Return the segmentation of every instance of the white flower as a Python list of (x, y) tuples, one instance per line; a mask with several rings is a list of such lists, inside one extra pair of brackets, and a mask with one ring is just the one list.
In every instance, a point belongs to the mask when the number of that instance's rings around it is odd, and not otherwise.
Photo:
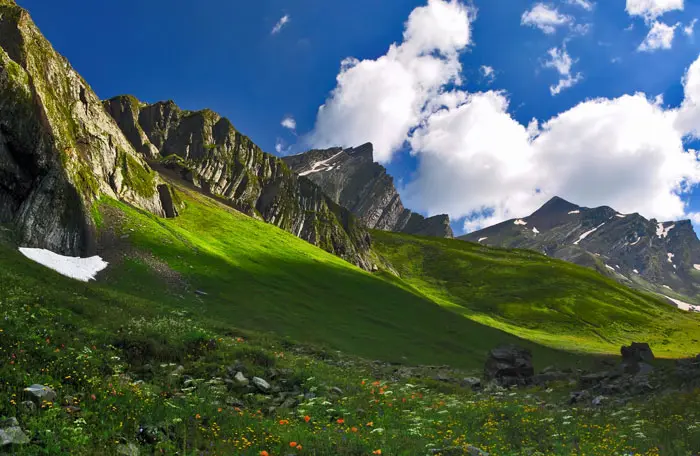
[(380, 433), (380, 434), (384, 432), (384, 429), (382, 428), (375, 428), (377, 429), (373, 429), (370, 433)]

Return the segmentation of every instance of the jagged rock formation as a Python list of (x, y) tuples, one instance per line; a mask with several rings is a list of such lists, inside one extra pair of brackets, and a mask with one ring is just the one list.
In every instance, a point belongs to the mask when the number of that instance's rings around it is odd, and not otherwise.
[[(660, 222), (646, 219), (638, 214), (621, 214), (609, 207), (586, 208), (575, 205), (558, 197), (554, 197), (529, 217), (507, 221), (461, 237), (461, 239), (492, 246), (532, 249), (553, 257), (593, 268), (625, 284), (651, 290), (672, 298), (687, 298), (690, 302), (700, 302), (700, 243), (689, 220), (670, 222)], [(694, 306), (675, 299), (674, 304), (687, 310), (694, 310)]]
[(0, 0), (0, 223), (10, 223), (15, 227), (20, 241), (23, 245), (46, 248), (61, 254), (89, 254), (93, 250), (94, 226), (90, 210), (93, 201), (102, 194), (117, 198), (162, 216), (177, 211), (174, 207), (164, 208), (162, 198), (170, 190), (161, 184), (156, 174), (135, 152), (113, 120), (105, 111), (98, 97), (63, 57), (57, 54), (35, 25), (27, 12), (10, 0)]
[(265, 153), (248, 138), (236, 130), (229, 120), (209, 110), (193, 112), (181, 110), (173, 101), (160, 102), (150, 105), (142, 103), (130, 96), (119, 96), (104, 102), (104, 106), (117, 122), (133, 146), (155, 167), (156, 163), (205, 192), (222, 199), (240, 211), (260, 218), (365, 269), (371, 269), (375, 266), (370, 257), (370, 236), (352, 213), (337, 204), (323, 193), (322, 189), (307, 179), (300, 178), (281, 160), (270, 154)]
[(370, 142), (359, 147), (346, 149), (336, 148), (321, 150), (312, 150), (302, 154), (282, 158), (285, 162), (296, 172), (317, 184), (337, 203), (351, 210), (369, 228), (413, 234), (452, 238), (453, 234), (448, 215), (440, 215), (426, 218), (405, 208), (390, 176), (384, 167), (373, 160), (373, 147)]

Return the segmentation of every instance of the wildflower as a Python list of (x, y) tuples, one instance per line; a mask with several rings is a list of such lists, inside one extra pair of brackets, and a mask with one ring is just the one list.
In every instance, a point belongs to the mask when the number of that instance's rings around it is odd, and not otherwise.
[(373, 425), (373, 422), (371, 421), (366, 424), (366, 425), (370, 427), (374, 426)]
[(222, 408), (218, 408), (217, 410), (219, 413), (222, 412)]
[(259, 453), (259, 456), (269, 456), (269, 453), (266, 451), (264, 450)]
[(351, 429), (352, 432), (358, 432), (358, 428), (353, 426)]
[(337, 421), (338, 424), (344, 424), (344, 422), (345, 422), (343, 418), (338, 418)]
[(90, 396), (92, 400), (96, 400), (96, 396), (95, 394), (91, 394), (91, 396)]
[(201, 416), (200, 414), (196, 414), (195, 417), (195, 418), (199, 420), (200, 418), (201, 420)]
[(302, 449), (302, 445), (300, 444), (299, 443), (296, 447), (297, 450), (301, 450)]
[(283, 419), (279, 421), (280, 426), (281, 425), (285, 425), (289, 424), (289, 420), (285, 419)]
[(304, 416), (304, 420), (307, 424), (311, 419), (312, 418), (308, 415), (305, 415), (307, 416)]
[(297, 446), (297, 442), (293, 441), (292, 440), (289, 444), (290, 447), (295, 448)]
[(373, 455), (381, 455), (382, 453), (381, 449), (377, 449), (372, 452)]

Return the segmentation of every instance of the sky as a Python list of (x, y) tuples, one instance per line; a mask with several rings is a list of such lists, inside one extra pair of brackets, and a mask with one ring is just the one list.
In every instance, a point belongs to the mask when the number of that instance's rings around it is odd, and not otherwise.
[(554, 195), (586, 207), (608, 205), (625, 214), (634, 212), (659, 220), (692, 219), (697, 233), (700, 228), (700, 165), (696, 151), (700, 144), (700, 2), (684, 0), (382, 0), (325, 1), (319, 0), (148, 0), (62, 0), (17, 0), (32, 16), (42, 31), (102, 98), (129, 93), (146, 102), (172, 99), (184, 109), (214, 109), (266, 151), (280, 155), (299, 153), (314, 147), (355, 146), (371, 141), (375, 147), (375, 159), (387, 167), (407, 207), (427, 215), (448, 213), (457, 234), (529, 214)]

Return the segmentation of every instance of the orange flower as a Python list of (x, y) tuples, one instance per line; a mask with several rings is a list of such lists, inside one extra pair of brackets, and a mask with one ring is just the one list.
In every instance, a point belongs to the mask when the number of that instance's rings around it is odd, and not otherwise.
[(289, 446), (294, 448), (295, 447), (297, 446), (297, 442), (293, 441), (292, 440), (289, 444)]
[(312, 418), (308, 415), (305, 415), (307, 416), (304, 416), (304, 420), (307, 424), (311, 419)]
[(259, 456), (269, 456), (269, 453), (266, 451), (264, 450), (259, 453)]
[(217, 410), (219, 413), (222, 412), (222, 408), (218, 408)]
[(361, 384), (364, 385), (365, 385), (366, 381), (365, 383), (365, 380), (362, 380)]
[(284, 425), (289, 424), (289, 421), (285, 419), (283, 419), (279, 421), (280, 426), (281, 425)]
[(366, 425), (370, 427), (374, 426), (373, 425), (373, 422), (371, 421), (366, 424)]
[(201, 419), (201, 415), (200, 414), (196, 414), (195, 417), (197, 419)]
[(372, 383), (372, 385), (377, 386), (381, 385), (380, 384), (380, 382), (378, 381), (376, 381)]
[(339, 424), (343, 424), (345, 422), (343, 418), (339, 418), (338, 420), (337, 418), (337, 423)]
[(358, 432), (358, 428), (353, 426), (351, 429), (352, 432)]
[(381, 449), (377, 449), (372, 452), (372, 454), (377, 455), (381, 455), (382, 453)]
[(302, 445), (300, 444), (299, 443), (296, 447), (297, 450), (301, 450), (302, 449)]

